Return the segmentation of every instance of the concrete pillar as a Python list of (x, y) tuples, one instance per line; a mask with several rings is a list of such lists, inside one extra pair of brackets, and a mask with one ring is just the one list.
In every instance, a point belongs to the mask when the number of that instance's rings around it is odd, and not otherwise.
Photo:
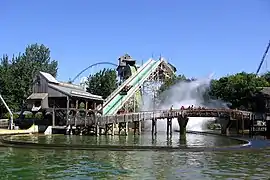
[(219, 118), (218, 122), (221, 126), (221, 134), (225, 135), (229, 135), (229, 128), (231, 124), (231, 120), (229, 116), (228, 118)]
[(186, 135), (186, 128), (189, 118), (188, 117), (184, 117), (180, 116), (177, 118), (180, 130), (180, 135)]

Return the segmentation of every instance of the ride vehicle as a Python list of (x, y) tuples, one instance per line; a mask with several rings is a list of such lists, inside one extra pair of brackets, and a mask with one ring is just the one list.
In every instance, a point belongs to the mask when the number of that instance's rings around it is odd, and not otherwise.
[(127, 95), (127, 93), (132, 87), (133, 86), (126, 85), (122, 90), (121, 92), (120, 90), (120, 95)]

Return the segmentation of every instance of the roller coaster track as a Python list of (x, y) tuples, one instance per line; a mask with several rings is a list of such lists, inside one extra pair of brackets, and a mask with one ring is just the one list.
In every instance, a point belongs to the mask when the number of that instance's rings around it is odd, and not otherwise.
[(84, 69), (73, 78), (70, 82), (71, 83), (72, 83), (83, 73), (92, 67), (99, 65), (106, 64), (110, 65), (115, 66), (117, 67), (118, 65), (114, 63), (108, 62), (97, 62), (99, 63), (95, 63), (89, 66)]

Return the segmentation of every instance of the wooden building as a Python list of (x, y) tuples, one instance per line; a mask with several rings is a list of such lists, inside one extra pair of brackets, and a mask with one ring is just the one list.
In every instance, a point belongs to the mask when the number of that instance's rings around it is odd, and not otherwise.
[(256, 108), (252, 111), (262, 113), (270, 113), (270, 87), (264, 87), (259, 93), (254, 96), (254, 102), (253, 100), (254, 104), (252, 105)]
[(103, 103), (103, 97), (89, 93), (85, 91), (83, 87), (77, 85), (61, 82), (55, 79), (51, 74), (43, 72), (39, 72), (34, 79), (32, 90), (33, 93), (27, 98), (27, 109), (31, 109), (31, 111), (38, 111), (45, 110), (49, 108), (79, 108), (80, 103), (83, 103), (85, 109), (90, 109), (94, 110), (97, 106)]

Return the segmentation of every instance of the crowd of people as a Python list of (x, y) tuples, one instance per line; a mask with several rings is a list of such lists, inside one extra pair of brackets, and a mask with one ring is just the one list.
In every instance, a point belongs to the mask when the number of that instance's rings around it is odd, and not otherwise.
[[(201, 106), (196, 107), (193, 105), (187, 107), (181, 106), (180, 110), (202, 110), (200, 109), (204, 110), (207, 109), (205, 107), (201, 107)], [(170, 109), (171, 110), (173, 110), (173, 104)]]

